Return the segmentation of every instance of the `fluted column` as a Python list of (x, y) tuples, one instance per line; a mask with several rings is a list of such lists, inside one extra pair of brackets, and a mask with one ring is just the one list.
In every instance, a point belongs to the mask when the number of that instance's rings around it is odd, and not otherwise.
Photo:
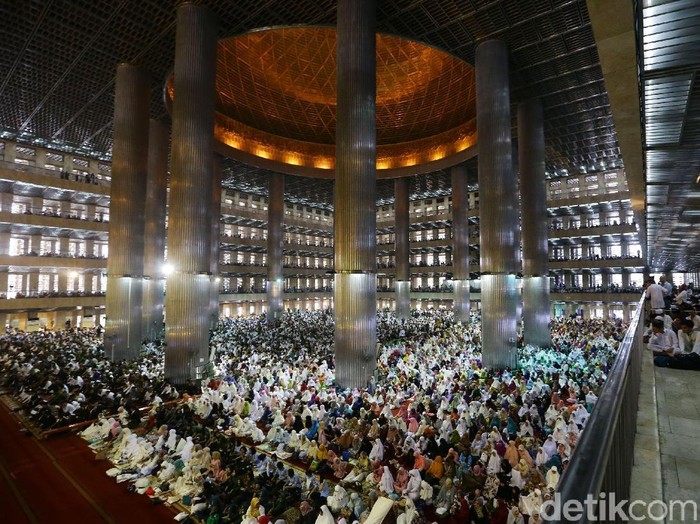
[(142, 338), (142, 316), (143, 296), (145, 199), (147, 174), (150, 90), (148, 77), (139, 67), (121, 63), (117, 68), (115, 93), (112, 170), (112, 182), (110, 192), (110, 214), (108, 276), (106, 300), (105, 353), (112, 361), (137, 359), (140, 354)]
[(376, 46), (375, 41), (376, 11), (375, 0), (339, 0), (337, 11), (338, 42), (337, 47), (337, 113), (336, 136), (336, 167), (334, 225), (335, 245), (335, 274), (334, 297), (336, 380), (341, 386), (350, 388), (366, 386), (376, 367), (376, 119)]
[(409, 180), (404, 177), (395, 180), (395, 263), (396, 272), (395, 277), (396, 314), (398, 318), (408, 318), (410, 314), (410, 293), (409, 226), (410, 221), (409, 212)]
[(166, 316), (165, 378), (176, 384), (181, 384), (196, 377), (208, 364), (208, 342), (210, 311), (211, 243), (211, 215), (208, 211), (212, 206), (213, 146), (217, 20), (206, 7), (185, 3), (178, 8), (177, 15), (174, 79), (172, 150), (168, 236), (168, 259), (174, 271), (167, 277)]
[(479, 45), (476, 52), (477, 123), (479, 153), (478, 157), (480, 212), (481, 273), (483, 364), (490, 368), (514, 367), (517, 363), (516, 344), (516, 309), (518, 300), (516, 284), (516, 274), (520, 267), (520, 256), (517, 243), (519, 226), (518, 218), (517, 182), (512, 163), (510, 107), (508, 66), (508, 52), (505, 42), (491, 39)]
[(269, 182), (268, 217), (267, 248), (267, 283), (266, 290), (268, 306), (268, 321), (274, 324), (278, 321), (284, 310), (283, 302), (284, 296), (283, 261), (283, 247), (284, 233), (283, 229), (284, 211), (284, 189), (285, 181), (283, 173), (272, 173)]
[(544, 143), (544, 120), (541, 100), (533, 99), (520, 104), (518, 108), (518, 131), (521, 205), (523, 210), (522, 217), (523, 289), (523, 330), (525, 343), (541, 347), (551, 347), (550, 322), (550, 283), (548, 275), (548, 241)]
[(213, 329), (218, 321), (219, 315), (220, 267), (220, 234), (222, 191), (222, 158), (215, 153), (212, 157), (212, 198), (210, 210), (211, 237), (210, 274), (210, 302), (209, 306), (210, 326)]
[(151, 120), (149, 130), (148, 169), (146, 195), (147, 205), (145, 213), (144, 274), (143, 309), (143, 335), (145, 339), (154, 340), (162, 336), (163, 330), (164, 286), (165, 281), (163, 272), (166, 228), (165, 229), (167, 189), (168, 149), (169, 134), (167, 128), (155, 120)]
[(453, 277), (453, 309), (456, 320), (462, 322), (470, 322), (469, 243), (468, 202), (468, 175), (466, 166), (462, 164), (451, 168), (452, 198), (452, 221), (453, 243), (452, 255)]

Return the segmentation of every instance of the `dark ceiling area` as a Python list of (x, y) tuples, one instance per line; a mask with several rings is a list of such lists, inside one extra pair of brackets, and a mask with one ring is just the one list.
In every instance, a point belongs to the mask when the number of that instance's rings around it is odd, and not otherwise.
[[(168, 123), (168, 116), (163, 101), (163, 86), (174, 60), (176, 0), (70, 0), (25, 0), (19, 9), (16, 2), (0, 2), (0, 137), (106, 158), (111, 154), (115, 72), (118, 62), (141, 64), (150, 74), (152, 85), (151, 117)], [(550, 176), (594, 171), (623, 165), (608, 95), (585, 0), (378, 0), (377, 5), (377, 30), (434, 46), (473, 65), (477, 44), (491, 38), (503, 39), (509, 46), (515, 143), (515, 104), (534, 96), (541, 97), (545, 112), (546, 165)], [(670, 107), (668, 116), (682, 119), (681, 138), (670, 153), (666, 142), (658, 145), (659, 153), (645, 153), (650, 182), (664, 187), (654, 188), (655, 195), (667, 194), (666, 205), (674, 208), (668, 213), (664, 205), (652, 204), (649, 245), (656, 270), (677, 262), (672, 251), (657, 255), (652, 245), (660, 234), (672, 232), (685, 215), (691, 223), (690, 195), (684, 201), (674, 188), (677, 164), (695, 180), (700, 162), (697, 147), (697, 117), (700, 92), (694, 81), (698, 62), (697, 0), (648, 1), (643, 4), (667, 5), (665, 16), (695, 20), (677, 28), (687, 43), (687, 58), (672, 66), (690, 80), (687, 107)], [(195, 3), (207, 5), (220, 17), (220, 39), (257, 28), (300, 24), (335, 25), (336, 2), (332, 0), (203, 0)], [(333, 182), (289, 177), (287, 184), (287, 199), (328, 208), (332, 206)], [(266, 172), (232, 161), (225, 162), (225, 187), (266, 193)], [(411, 186), (413, 197), (449, 194), (449, 173), (443, 171), (414, 177)], [(647, 58), (642, 81), (657, 79), (670, 64), (661, 60), (652, 72)], [(378, 182), (379, 203), (392, 201), (393, 183), (389, 180)], [(684, 268), (700, 267), (698, 259), (683, 261)], [(664, 51), (675, 57), (673, 43)], [(684, 239), (683, 247), (698, 246)], [(669, 4), (681, 4), (682, 9), (669, 8)]]

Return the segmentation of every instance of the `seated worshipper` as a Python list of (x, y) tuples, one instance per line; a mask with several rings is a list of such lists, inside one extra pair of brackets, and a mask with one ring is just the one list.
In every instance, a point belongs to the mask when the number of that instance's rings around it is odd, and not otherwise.
[(700, 331), (695, 330), (695, 324), (690, 318), (682, 319), (679, 333), (678, 331), (679, 345), (682, 353), (693, 353), (700, 354)]
[(394, 493), (394, 479), (388, 467), (384, 465), (382, 475), (378, 485), (380, 491), (387, 495)]
[[(653, 353), (655, 357), (671, 357), (680, 352), (677, 335), (670, 329), (665, 328), (662, 320), (656, 319), (652, 322), (652, 334), (649, 340), (648, 347)], [(664, 365), (660, 363), (659, 365)]]
[(400, 505), (404, 507), (404, 512), (398, 515), (396, 519), (396, 524), (411, 524), (415, 518), (418, 514), (417, 510), (414, 503), (412, 499), (408, 498), (400, 500)]
[(437, 515), (444, 515), (450, 511), (455, 501), (456, 493), (456, 489), (451, 478), (446, 478), (438, 493), (437, 497), (435, 498), (434, 503)]
[(400, 466), (397, 472), (396, 476), (394, 480), (394, 490), (398, 493), (402, 493), (406, 487), (409, 479), (409, 474), (407, 470), (402, 466)]
[(407, 483), (406, 487), (402, 493), (402, 495), (409, 498), (414, 501), (418, 499), (420, 495), (421, 489), (421, 484), (422, 480), (418, 469), (412, 469), (409, 473), (409, 479)]
[(362, 483), (371, 471), (371, 465), (368, 457), (365, 452), (361, 452), (359, 457), (354, 463), (352, 471), (344, 477), (344, 482), (353, 483), (357, 482)]
[(681, 323), (681, 327), (679, 331), (679, 350), (671, 354), (668, 353), (659, 355), (654, 358), (655, 365), (662, 367), (670, 367), (680, 369), (700, 370), (700, 332), (693, 329), (693, 322), (689, 319), (684, 319)]
[(426, 476), (431, 482), (435, 483), (439, 482), (442, 478), (444, 474), (443, 459), (441, 455), (437, 455), (426, 472)]
[(552, 466), (547, 472), (546, 476), (546, 480), (547, 488), (550, 489), (555, 490), (559, 480), (559, 473), (556, 467)]
[(359, 520), (365, 515), (366, 511), (366, 507), (360, 496), (357, 492), (352, 492), (350, 495), (350, 502), (349, 506), (355, 519)]
[(346, 490), (339, 484), (334, 487), (333, 494), (329, 495), (326, 500), (326, 503), (330, 510), (334, 512), (334, 513), (338, 513), (340, 510), (348, 505), (350, 501), (349, 496)]
[(369, 460), (374, 464), (380, 463), (384, 457), (384, 447), (380, 439), (376, 438), (369, 454)]

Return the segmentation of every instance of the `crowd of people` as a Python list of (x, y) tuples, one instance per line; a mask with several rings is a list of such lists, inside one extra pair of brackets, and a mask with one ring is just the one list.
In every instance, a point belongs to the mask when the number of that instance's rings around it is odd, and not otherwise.
[(653, 278), (646, 279), (645, 292), (648, 312), (648, 328), (644, 339), (649, 348), (654, 354), (654, 364), (661, 367), (672, 367), (681, 369), (700, 370), (700, 317), (697, 313), (700, 298), (694, 292), (693, 286), (685, 284), (675, 287), (662, 276), (657, 284)]
[[(112, 363), (104, 358), (100, 339), (92, 330), (7, 334), (1, 341), (0, 363), (3, 367), (3, 387), (11, 390), (38, 424), (46, 428), (97, 418), (82, 434), (99, 455), (114, 464), (108, 474), (156, 500), (181, 503), (189, 509), (179, 517), (211, 522), (262, 523), (266, 522), (348, 524), (387, 514), (397, 522), (443, 521), (511, 523), (538, 522), (540, 507), (552, 495), (573, 451), (625, 331), (625, 325), (604, 320), (560, 319), (552, 324), (552, 348), (520, 347), (518, 370), (489, 371), (481, 367), (479, 323), (459, 324), (448, 311), (415, 312), (404, 321), (387, 312), (378, 314), (378, 368), (374, 379), (366, 390), (344, 390), (335, 384), (333, 364), (333, 314), (326, 312), (289, 312), (272, 328), (263, 317), (222, 319), (211, 335), (217, 377), (180, 393), (163, 379), (162, 346), (149, 343), (139, 363)], [(146, 414), (137, 408), (151, 406)]]

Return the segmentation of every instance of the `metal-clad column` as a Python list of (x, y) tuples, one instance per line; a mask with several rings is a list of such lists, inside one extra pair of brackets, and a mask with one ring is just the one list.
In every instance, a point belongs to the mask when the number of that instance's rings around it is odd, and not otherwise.
[(491, 39), (479, 45), (476, 52), (477, 122), (479, 156), (478, 156), (480, 211), (481, 274), (483, 363), (486, 367), (493, 368), (513, 367), (517, 364), (516, 343), (516, 310), (518, 299), (516, 284), (516, 273), (520, 267), (520, 255), (517, 243), (519, 226), (518, 220), (517, 182), (512, 163), (509, 83), (508, 68), (508, 52), (505, 42)]
[(115, 89), (112, 182), (110, 192), (110, 219), (108, 273), (106, 301), (105, 353), (112, 361), (139, 359), (142, 340), (142, 305), (143, 297), (145, 199), (147, 174), (150, 89), (148, 76), (138, 67), (128, 64), (120, 64), (117, 68)]
[(337, 102), (335, 208), (334, 212), (335, 264), (334, 296), (336, 379), (341, 386), (350, 388), (366, 386), (376, 367), (376, 124), (376, 33), (375, 0), (339, 0), (337, 14)]
[(222, 201), (222, 188), (221, 184), (222, 172), (222, 158), (215, 153), (212, 157), (212, 198), (210, 210), (211, 237), (210, 274), (210, 301), (209, 306), (210, 324), (210, 328), (213, 329), (218, 321), (219, 313), (220, 270), (219, 266), (221, 209)]
[(266, 290), (268, 306), (268, 322), (275, 323), (279, 320), (284, 310), (283, 303), (284, 282), (283, 275), (283, 249), (284, 233), (283, 229), (284, 211), (284, 191), (285, 181), (283, 173), (272, 173), (269, 182), (268, 221), (267, 244), (267, 277)]
[(518, 123), (520, 186), (522, 212), (523, 294), (523, 330), (525, 343), (541, 347), (551, 347), (551, 338), (549, 325), (551, 319), (548, 268), (548, 240), (544, 143), (544, 120), (541, 100), (535, 99), (521, 103), (518, 108)]
[(394, 228), (395, 236), (395, 265), (396, 269), (395, 278), (396, 314), (398, 318), (408, 318), (410, 314), (410, 294), (409, 225), (410, 220), (409, 213), (409, 180), (405, 177), (395, 179), (395, 224)]
[(469, 241), (469, 234), (468, 211), (469, 206), (468, 193), (468, 176), (466, 165), (462, 164), (451, 168), (452, 200), (452, 221), (453, 243), (452, 255), (453, 277), (453, 312), (457, 321), (470, 322)]
[(208, 343), (210, 312), (211, 236), (211, 203), (212, 198), (216, 49), (217, 22), (213, 14), (205, 7), (186, 3), (179, 7), (177, 13), (174, 83), (172, 150), (168, 236), (168, 259), (174, 270), (167, 278), (166, 315), (165, 377), (174, 384), (182, 384), (195, 377), (208, 363)]
[(147, 206), (145, 212), (144, 273), (143, 310), (143, 334), (146, 339), (153, 340), (162, 336), (163, 330), (164, 275), (163, 270), (164, 260), (166, 227), (165, 227), (167, 195), (168, 146), (169, 134), (167, 128), (155, 120), (151, 120), (149, 130), (148, 171), (146, 195)]

